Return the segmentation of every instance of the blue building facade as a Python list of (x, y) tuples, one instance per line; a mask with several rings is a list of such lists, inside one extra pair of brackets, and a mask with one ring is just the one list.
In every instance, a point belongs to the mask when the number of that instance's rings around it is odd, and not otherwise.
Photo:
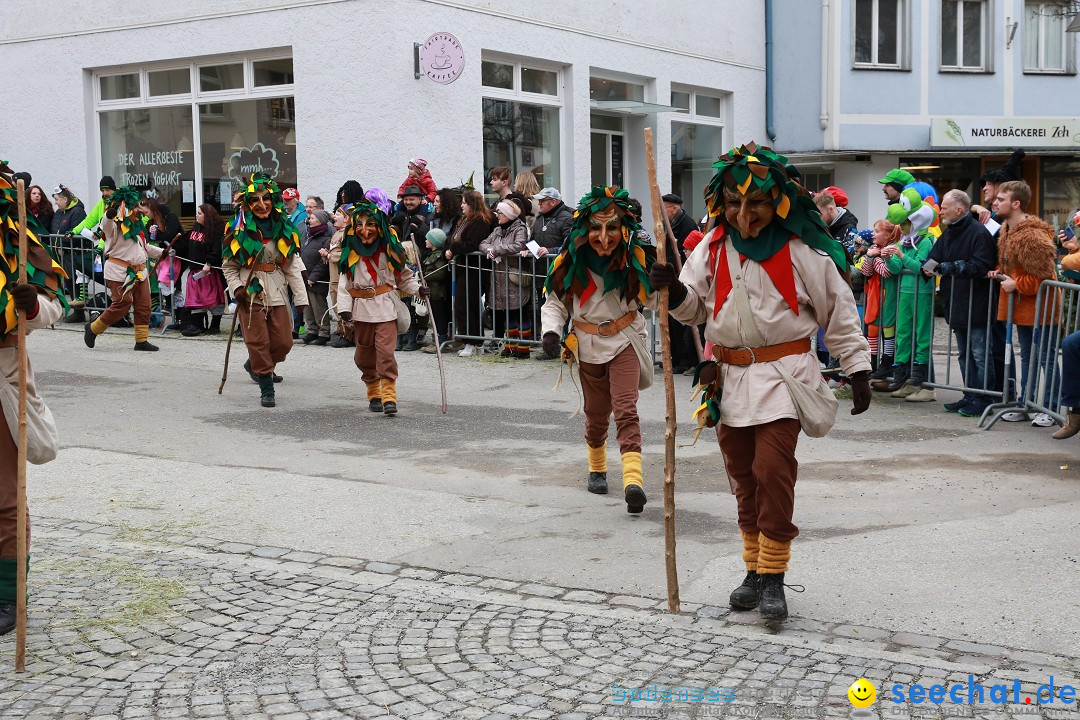
[(1076, 75), (1079, 33), (1068, 31), (1070, 23), (1076, 24), (1075, 3), (1040, 0), (765, 0), (771, 4), (773, 49), (769, 106), (771, 145), (797, 163), (812, 191), (832, 184), (843, 188), (863, 228), (884, 215), (885, 203), (878, 180), (891, 168), (905, 167), (940, 190), (960, 188), (977, 197), (979, 177), (987, 170), (1002, 165), (1014, 148), (1022, 147), (1028, 152), (1022, 170), (1033, 191), (1032, 211), (1059, 228), (1080, 206), (1080, 79)]

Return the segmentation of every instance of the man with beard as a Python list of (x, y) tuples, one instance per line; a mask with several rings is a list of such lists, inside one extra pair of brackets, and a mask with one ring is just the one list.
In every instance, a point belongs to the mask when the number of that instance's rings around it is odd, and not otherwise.
[(654, 264), (650, 276), (654, 290), (669, 286), (669, 306), (672, 316), (687, 324), (705, 323), (705, 338), (715, 344), (713, 354), (717, 362), (700, 368), (699, 383), (707, 387), (707, 400), (698, 413), (707, 412), (712, 424), (720, 423), (719, 441), (728, 473), (734, 482), (747, 576), (730, 597), (730, 607), (743, 610), (759, 607), (764, 618), (778, 621), (788, 616), (783, 582), (797, 528), (792, 522), (797, 465), (795, 450), (801, 426), (822, 436), (835, 420), (836, 401), (823, 381), (808, 339), (822, 327), (829, 347), (852, 382), (855, 415), (867, 410), (871, 398), (869, 349), (846, 278), (848, 267), (844, 249), (829, 233), (807, 192), (789, 177), (786, 158), (753, 143), (729, 151), (713, 166), (718, 170), (705, 193), (709, 215), (717, 220), (716, 227), (694, 249), (677, 278), (672, 264)]
[(229, 291), (236, 300), (238, 317), (249, 356), (244, 368), (260, 387), (262, 407), (276, 406), (274, 383), (276, 365), (284, 360), (293, 345), (288, 293), (290, 289), (301, 311), (306, 306), (307, 294), (302, 272), (299, 234), (288, 218), (278, 185), (265, 173), (255, 173), (243, 193), (235, 219), (226, 230), (222, 248), (223, 270)]
[(355, 338), (354, 362), (361, 371), (371, 411), (392, 415), (397, 413), (396, 381), (398, 374), (395, 349), (398, 332), (396, 299), (394, 293), (398, 291), (411, 295), (427, 295), (407, 265), (406, 253), (395, 233), (388, 225), (386, 215), (373, 203), (366, 201), (344, 207), (348, 217), (343, 236), (339, 270), (337, 309), (341, 324), (341, 336)]
[(564, 357), (579, 364), (584, 407), (589, 472), (588, 491), (597, 494), (607, 494), (607, 470), (606, 445), (610, 416), (614, 413), (622, 461), (623, 490), (628, 513), (641, 513), (647, 501), (643, 486), (640, 425), (637, 410), (638, 391), (652, 383), (652, 354), (645, 349), (647, 335), (640, 307), (654, 304), (648, 273), (655, 260), (655, 248), (641, 240), (628, 193), (624, 189), (597, 186), (580, 201), (568, 239), (553, 262), (544, 288), (548, 297), (541, 311), (544, 352), (551, 358), (559, 352), (560, 336), (568, 317), (572, 319), (572, 329), (563, 340)]

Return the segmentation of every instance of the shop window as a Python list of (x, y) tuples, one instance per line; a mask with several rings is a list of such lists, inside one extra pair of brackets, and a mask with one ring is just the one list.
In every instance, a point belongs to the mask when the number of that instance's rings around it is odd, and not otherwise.
[[(204, 202), (214, 205), (222, 215), (232, 215), (232, 195), (244, 185), (253, 172), (265, 172), (276, 180), (281, 187), (296, 185), (295, 147), (288, 142), (295, 126), (295, 106), (292, 96), (200, 105), (201, 158)], [(214, 108), (214, 112), (204, 113), (202, 107)]]
[(854, 0), (854, 67), (864, 69), (908, 69), (907, 18), (907, 0)]
[(673, 90), (671, 93), (671, 106), (688, 111), (691, 109), (691, 93), (687, 92)]
[(1026, 0), (1023, 24), (1023, 38), (1024, 72), (1031, 73), (1075, 73), (1075, 42), (1066, 32), (1068, 8), (1060, 2), (1037, 2)]
[[(191, 195), (194, 185), (194, 153), (190, 151), (192, 120), (191, 106), (155, 107), (100, 112), (102, 167), (103, 174), (111, 175), (119, 185), (131, 185), (142, 191), (155, 193), (160, 202), (166, 204), (178, 214), (194, 214), (194, 201)], [(185, 204), (185, 182), (189, 191), (187, 196), (192, 199)]]
[(151, 71), (147, 72), (149, 96), (188, 95), (191, 91), (191, 75), (189, 66), (179, 69), (173, 69), (158, 71)]
[(682, 197), (684, 201), (684, 210), (696, 220), (700, 220), (706, 213), (703, 193), (714, 173), (713, 164), (723, 152), (725, 147), (722, 126), (677, 122), (671, 122), (671, 160), (672, 192)]
[(941, 69), (948, 70), (982, 71), (989, 70), (989, 31), (991, 14), (988, 0), (942, 0), (941, 46)]
[(483, 101), (483, 141), (485, 170), (497, 166), (508, 166), (515, 172), (531, 171), (536, 177), (541, 186), (558, 186), (560, 182), (560, 145), (559, 108), (485, 97)]
[(968, 193), (975, 203), (980, 203), (978, 180), (982, 174), (979, 158), (954, 158), (932, 157), (928, 158), (908, 157), (901, 157), (899, 167), (908, 170), (917, 180), (926, 182), (933, 186), (938, 194), (939, 202), (946, 192), (952, 189), (959, 189)]
[(594, 101), (629, 101), (644, 102), (644, 85), (635, 83), (596, 77), (590, 77), (590, 99)]
[(290, 85), (294, 84), (293, 63), (292, 57), (267, 60), (257, 60), (252, 63), (254, 86), (259, 87), (283, 85)]
[(834, 171), (827, 169), (800, 167), (800, 171), (802, 175), (802, 185), (808, 190), (812, 192), (819, 192), (823, 189), (834, 185)]
[(199, 74), (200, 92), (204, 93), (240, 89), (244, 87), (243, 63), (232, 64), (199, 66)]
[(558, 74), (553, 71), (523, 67), (521, 68), (521, 86), (522, 92), (543, 94), (548, 95), (558, 95)]
[(514, 67), (512, 64), (490, 61), (482, 61), (481, 66), (482, 84), (487, 87), (510, 90), (514, 90)]
[(128, 74), (103, 76), (99, 78), (100, 100), (105, 101), (135, 99), (140, 98), (140, 82), (138, 73), (130, 73)]
[(1041, 180), (1041, 193), (1042, 207), (1040, 213), (1041, 218), (1057, 230), (1064, 229), (1067, 225), (1071, 226), (1073, 216), (1080, 208), (1080, 159), (1070, 158), (1047, 158), (1042, 159), (1040, 176)]

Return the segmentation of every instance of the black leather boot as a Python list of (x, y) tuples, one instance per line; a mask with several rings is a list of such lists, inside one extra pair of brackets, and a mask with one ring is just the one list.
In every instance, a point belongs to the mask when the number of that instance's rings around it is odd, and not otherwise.
[(635, 484), (627, 486), (624, 491), (624, 497), (627, 507), (627, 512), (631, 514), (638, 514), (642, 512), (647, 500), (643, 488)]
[(899, 366), (894, 366), (893, 379), (889, 384), (888, 389), (889, 392), (895, 392), (904, 386), (911, 375), (910, 363)]
[(186, 337), (194, 337), (203, 333), (204, 329), (203, 323), (205, 316), (203, 313), (195, 314), (187, 310), (181, 309), (181, 315), (183, 326), (181, 330), (181, 334)]
[(590, 472), (587, 485), (588, 492), (595, 494), (608, 494), (607, 476), (606, 472)]
[(84, 342), (88, 348), (94, 348), (97, 335), (92, 331), (91, 327), (92, 323), (87, 321), (84, 326)]
[(259, 383), (261, 394), (261, 405), (264, 407), (276, 407), (273, 375), (272, 375), (259, 376)]
[(220, 315), (212, 315), (210, 321), (209, 326), (204, 333), (210, 335), (219, 334), (221, 331), (220, 327), (222, 316)]
[(872, 372), (870, 376), (870, 380), (883, 380), (891, 376), (893, 369), (894, 356), (890, 355), (883, 355), (878, 365), (877, 369)]
[(4, 603), (0, 605), (0, 636), (5, 635), (15, 628), (16, 622), (16, 605), (13, 603)]
[(754, 571), (748, 571), (743, 583), (730, 594), (729, 601), (729, 605), (732, 609), (739, 610), (751, 610), (758, 607), (761, 590), (761, 577)]
[(759, 607), (762, 617), (771, 620), (782, 620), (788, 617), (788, 610), (784, 590), (784, 573), (761, 575), (761, 593)]

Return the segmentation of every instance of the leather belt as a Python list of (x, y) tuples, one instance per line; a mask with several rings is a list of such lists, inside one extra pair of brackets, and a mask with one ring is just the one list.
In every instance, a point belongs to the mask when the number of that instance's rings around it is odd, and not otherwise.
[(348, 288), (347, 291), (352, 298), (370, 299), (382, 294), (389, 292), (395, 289), (392, 285), (386, 284), (382, 284), (375, 287)]
[(256, 263), (253, 267), (248, 268), (254, 271), (267, 272), (274, 272), (278, 270), (279, 266), (274, 263)]
[(126, 268), (131, 268), (138, 272), (144, 270), (146, 266), (145, 264), (135, 265), (121, 259), (111, 257), (106, 260), (109, 262), (120, 265)]
[(624, 315), (617, 319), (604, 321), (599, 324), (595, 324), (575, 319), (573, 323), (574, 330), (580, 330), (585, 333), (602, 337), (612, 337), (631, 325), (639, 313), (635, 310), (631, 310)]
[(717, 362), (739, 366), (748, 366), (755, 363), (775, 361), (787, 356), (808, 353), (811, 348), (810, 338), (806, 338), (777, 344), (755, 348), (744, 347), (732, 348), (714, 346), (713, 354)]

